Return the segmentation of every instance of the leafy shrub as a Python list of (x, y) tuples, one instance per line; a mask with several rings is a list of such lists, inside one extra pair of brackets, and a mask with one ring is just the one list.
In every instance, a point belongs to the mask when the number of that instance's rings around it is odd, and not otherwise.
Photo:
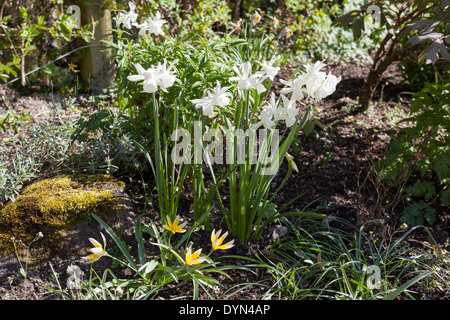
[(368, 64), (373, 62), (370, 54), (375, 48), (380, 39), (384, 34), (386, 30), (374, 24), (374, 20), (370, 15), (365, 17), (366, 30), (367, 36), (357, 40), (356, 42), (352, 31), (341, 28), (333, 27), (333, 20), (342, 15), (346, 12), (354, 10), (365, 3), (359, 0), (347, 0), (340, 3), (331, 4), (325, 1), (309, 2), (287, 1), (286, 5), (292, 18), (291, 28), (295, 31), (296, 37), (296, 42), (293, 48), (299, 54), (306, 54), (306, 59), (326, 59), (335, 63), (356, 63), (360, 65)]
[(448, 188), (450, 184), (450, 139), (449, 135), (450, 129), (450, 82), (448, 78), (444, 84), (432, 84), (426, 83), (424, 88), (413, 96), (411, 107), (411, 117), (401, 120), (411, 122), (412, 126), (405, 129), (403, 134), (395, 138), (389, 145), (390, 151), (386, 153), (386, 158), (382, 166), (381, 175), (383, 179), (390, 179), (394, 182), (413, 176), (415, 181), (410, 183), (405, 189), (406, 199), (409, 204), (402, 215), (401, 220), (412, 225), (427, 224), (433, 224), (436, 219), (436, 208), (448, 207), (450, 200), (450, 192)]
[[(448, 30), (449, 3), (445, 1), (394, 1), (380, 0), (372, 3), (368, 3), (355, 10), (350, 11), (336, 20), (336, 24), (341, 24), (347, 28), (351, 27), (356, 40), (362, 38), (365, 27), (364, 16), (375, 11), (379, 17), (380, 27), (385, 26), (388, 31), (380, 42), (373, 58), (373, 62), (369, 72), (360, 90), (360, 104), (363, 109), (367, 109), (377, 86), (387, 68), (395, 61), (402, 61), (412, 51), (419, 52), (416, 59), (420, 62), (435, 64), (440, 57), (450, 61), (450, 55), (445, 45), (449, 43)], [(439, 32), (442, 27), (443, 33)]]
[[(70, 14), (62, 10), (62, 0), (41, 0), (32, 2), (20, 0), (21, 1), (4, 1), (0, 11), (0, 24), (5, 37), (0, 41), (0, 49), (2, 53), (0, 59), (0, 79), (4, 81), (13, 81), (10, 76), (21, 77), (22, 87), (27, 83), (26, 72), (32, 67), (44, 64), (67, 52), (73, 39), (81, 38), (88, 42), (92, 33), (88, 24), (78, 29)], [(34, 79), (37, 83), (42, 83), (42, 74), (37, 77), (33, 74)]]

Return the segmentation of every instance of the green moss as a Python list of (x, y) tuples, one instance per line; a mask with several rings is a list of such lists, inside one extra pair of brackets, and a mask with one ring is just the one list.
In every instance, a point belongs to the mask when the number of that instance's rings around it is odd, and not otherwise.
[(40, 240), (43, 247), (52, 248), (57, 248), (65, 232), (73, 229), (78, 222), (83, 221), (93, 213), (104, 215), (119, 211), (122, 207), (117, 195), (117, 190), (124, 190), (124, 183), (107, 175), (98, 174), (94, 175), (61, 175), (39, 181), (25, 188), (15, 201), (6, 205), (0, 212), (0, 252), (10, 254), (14, 249), (11, 237), (20, 240), (27, 246), (39, 231), (44, 234), (44, 238)]

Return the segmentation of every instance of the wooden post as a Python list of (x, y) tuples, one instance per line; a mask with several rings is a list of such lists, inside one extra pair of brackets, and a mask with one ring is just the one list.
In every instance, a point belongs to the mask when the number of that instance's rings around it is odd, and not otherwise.
[(80, 39), (80, 45), (101, 45), (105, 47), (91, 47), (86, 49), (86, 54), (83, 55), (80, 61), (81, 75), (83, 79), (89, 85), (91, 90), (95, 92), (113, 85), (114, 75), (114, 65), (111, 59), (111, 49), (107, 49), (105, 44), (100, 40), (113, 41), (111, 14), (110, 9), (105, 5), (105, 1), (111, 3), (111, 0), (107, 1), (103, 0), (93, 0), (89, 1), (83, 0), (76, 0), (76, 4), (80, 7), (81, 25), (90, 24), (94, 39), (87, 43)]

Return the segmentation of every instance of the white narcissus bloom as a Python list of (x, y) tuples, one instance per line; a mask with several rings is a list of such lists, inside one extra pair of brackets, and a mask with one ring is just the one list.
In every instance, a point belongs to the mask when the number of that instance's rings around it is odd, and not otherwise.
[(336, 90), (336, 86), (341, 80), (341, 76), (337, 77), (329, 73), (324, 80), (323, 80), (321, 85), (315, 93), (314, 96), (317, 101), (318, 101), (326, 97), (331, 94)]
[(261, 15), (257, 12), (256, 11), (253, 15), (253, 23), (254, 25), (258, 24), (261, 20)]
[(190, 100), (195, 106), (198, 110), (198, 108), (202, 108), (203, 114), (206, 116), (212, 117), (214, 114), (214, 109), (212, 104), (211, 103), (211, 98), (208, 96), (200, 99), (196, 99)]
[(139, 35), (140, 36), (146, 36), (150, 34), (159, 35), (164, 35), (164, 33), (162, 29), (163, 24), (166, 23), (166, 20), (161, 19), (161, 15), (160, 15), (159, 11), (157, 11), (155, 16), (153, 19), (150, 17), (143, 23), (136, 26), (140, 28)]
[(178, 63), (178, 59), (173, 60), (168, 67), (166, 65), (168, 60), (164, 59), (164, 62), (161, 66), (161, 63), (158, 64), (157, 68), (159, 75), (159, 79), (158, 84), (164, 92), (167, 92), (167, 89), (173, 85), (176, 80), (176, 74), (174, 74), (172, 70), (174, 66), (174, 65)]
[(280, 22), (279, 19), (278, 20), (275, 16), (273, 19), (273, 25), (275, 29), (277, 29)]
[(275, 122), (274, 118), (281, 113), (281, 109), (279, 108), (278, 107), (279, 101), (280, 100), (276, 101), (274, 91), (273, 93), (272, 91), (270, 100), (265, 102), (262, 106), (262, 109), (258, 117), (260, 121), (252, 125), (252, 128), (255, 130), (261, 126), (262, 125), (267, 129), (271, 129), (275, 126)]
[(285, 85), (291, 87), (289, 88), (282, 88), (280, 92), (283, 94), (292, 93), (291, 99), (294, 100), (301, 100), (305, 97), (304, 96), (303, 90), (304, 82), (302, 78), (298, 77), (292, 81), (286, 81), (280, 78), (280, 82)]
[(271, 80), (273, 81), (275, 77), (280, 70), (280, 68), (278, 67), (274, 67), (273, 65), (276, 61), (280, 59), (280, 56), (275, 56), (269, 61), (257, 62), (262, 66), (261, 71), (261, 72)]
[(293, 35), (293, 31), (288, 27), (285, 27), (283, 30), (283, 31), (288, 39), (290, 37)]
[(235, 65), (233, 68), (237, 74), (237, 76), (228, 78), (231, 81), (237, 81), (238, 85), (238, 88), (247, 90), (256, 89), (259, 94), (266, 91), (265, 86), (261, 83), (265, 80), (263, 72), (256, 72), (255, 74), (251, 74), (252, 68), (250, 62), (244, 62), (238, 69)]
[(230, 77), (229, 80), (232, 81), (237, 81), (238, 83), (238, 88), (250, 90), (252, 87), (252, 83), (250, 80), (251, 67), (251, 63), (250, 62), (246, 62), (241, 65), (239, 69), (235, 66), (233, 68), (237, 75), (236, 77)]
[(213, 91), (214, 92), (209, 95), (211, 99), (211, 104), (222, 108), (226, 106), (230, 103), (230, 97), (233, 95), (231, 93), (226, 91), (230, 88), (230, 86), (222, 88), (221, 89), (221, 85), (219, 81), (216, 82), (216, 86), (213, 90)]
[(157, 91), (159, 86), (163, 91), (167, 92), (167, 89), (173, 85), (176, 80), (176, 76), (172, 70), (173, 66), (179, 61), (176, 59), (167, 67), (167, 61), (165, 58), (163, 64), (159, 63), (156, 67), (151, 67), (146, 70), (139, 63), (135, 64), (136, 70), (138, 71), (138, 75), (132, 75), (127, 77), (128, 80), (135, 82), (143, 80), (143, 91), (149, 93), (153, 93)]
[(214, 106), (219, 106), (217, 107), (223, 108), (229, 104), (232, 94), (226, 91), (231, 87), (220, 88), (222, 87), (219, 81), (217, 81), (217, 85), (206, 97), (199, 99), (194, 99), (190, 101), (195, 104), (196, 108), (202, 108), (203, 113), (205, 116), (214, 117)]
[(319, 89), (326, 77), (326, 73), (321, 71), (320, 70), (327, 65), (322, 61), (318, 61), (313, 65), (307, 65), (305, 68), (305, 73), (300, 77), (302, 77), (306, 87), (305, 93), (310, 97), (314, 97), (316, 91)]
[(133, 75), (126, 77), (130, 81), (135, 82), (143, 80), (143, 88), (144, 92), (151, 93), (156, 92), (158, 88), (157, 86), (158, 76), (156, 68), (148, 68), (147, 70), (142, 67), (138, 62), (135, 66), (136, 70), (138, 71), (138, 75)]
[(289, 99), (285, 96), (284, 95), (280, 95), (283, 102), (283, 106), (278, 108), (277, 110), (279, 113), (275, 118), (275, 120), (284, 120), (286, 124), (287, 127), (291, 127), (296, 121), (296, 118), (299, 112), (299, 111), (296, 106), (296, 101), (291, 99)]
[(116, 19), (117, 25), (119, 27), (123, 24), (124, 27), (131, 30), (132, 26), (137, 26), (136, 22), (138, 15), (135, 11), (136, 7), (133, 2), (129, 2), (130, 11), (127, 13), (122, 13), (124, 12), (119, 13)]

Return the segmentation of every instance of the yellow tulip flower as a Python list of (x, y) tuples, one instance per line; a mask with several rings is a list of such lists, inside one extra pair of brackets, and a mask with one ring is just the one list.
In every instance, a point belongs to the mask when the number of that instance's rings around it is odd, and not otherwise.
[(214, 229), (211, 235), (212, 249), (215, 250), (225, 250), (233, 247), (234, 245), (234, 240), (231, 241), (225, 244), (222, 244), (228, 234), (228, 232), (226, 232), (219, 238), (220, 235), (222, 230), (220, 230), (216, 233), (215, 229)]
[(179, 217), (177, 216), (173, 222), (171, 221), (169, 217), (167, 217), (167, 224), (163, 225), (163, 227), (167, 230), (172, 232), (173, 234), (178, 233), (183, 233), (187, 231), (184, 229), (182, 229), (186, 226), (186, 222), (181, 224), (179, 224)]
[(202, 250), (201, 248), (193, 253), (192, 252), (192, 244), (188, 249), (185, 256), (185, 263), (188, 267), (189, 266), (200, 264), (206, 260), (207, 259), (203, 257), (199, 257)]
[(92, 253), (88, 256), (81, 258), (83, 259), (88, 261), (86, 262), (94, 262), (101, 258), (102, 256), (106, 256), (108, 255), (105, 250), (106, 248), (106, 240), (103, 234), (101, 233), (100, 233), (102, 237), (103, 241), (103, 245), (96, 240), (92, 238), (89, 238), (89, 241), (95, 246), (92, 248), (88, 250)]

